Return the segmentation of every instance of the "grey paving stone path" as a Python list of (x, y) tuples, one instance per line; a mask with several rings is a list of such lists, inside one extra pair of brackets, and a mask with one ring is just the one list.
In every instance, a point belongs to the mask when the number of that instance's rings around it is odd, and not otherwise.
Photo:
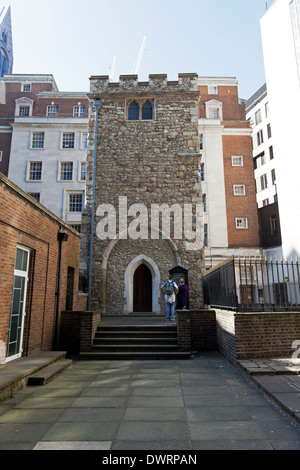
[(200, 354), (190, 361), (110, 361), (96, 362), (74, 361), (72, 368), (68, 370), (44, 387), (29, 387), (19, 392), (15, 397), (0, 404), (0, 450), (152, 450), (179, 451), (202, 450), (300, 450), (300, 431), (280, 409), (239, 370), (228, 363), (226, 359), (217, 353)]

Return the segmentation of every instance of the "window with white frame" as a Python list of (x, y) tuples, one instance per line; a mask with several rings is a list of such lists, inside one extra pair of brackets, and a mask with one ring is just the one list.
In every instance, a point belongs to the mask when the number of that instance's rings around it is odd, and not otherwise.
[(73, 117), (85, 117), (85, 106), (77, 105), (79, 106), (74, 106), (73, 109)]
[(262, 191), (268, 187), (268, 183), (267, 174), (265, 174), (260, 177), (260, 181), (261, 191)]
[(257, 142), (257, 146), (260, 146), (264, 141), (263, 134), (263, 130), (260, 130), (256, 135)]
[(83, 209), (83, 195), (82, 193), (80, 194), (69, 194), (69, 207), (68, 205), (69, 212), (74, 213), (81, 213)]
[(26, 117), (30, 116), (30, 106), (20, 106), (19, 109), (19, 117)]
[(239, 166), (237, 167), (243, 166), (243, 156), (232, 156), (232, 166)]
[(261, 110), (258, 110), (255, 114), (255, 124), (257, 125), (261, 123), (262, 121)]
[(86, 181), (87, 167), (87, 163), (85, 162), (81, 162), (80, 165), (80, 181)]
[(42, 162), (29, 162), (29, 170), (28, 177), (29, 181), (41, 181), (42, 179)]
[(62, 136), (62, 148), (65, 149), (74, 149), (75, 147), (75, 133), (63, 133)]
[(86, 133), (82, 133), (81, 142), (81, 148), (83, 149), (87, 149), (88, 145), (88, 135), (90, 134)]
[(73, 179), (73, 162), (61, 162), (60, 165), (60, 181), (72, 181)]
[(248, 229), (248, 219), (246, 218), (237, 218), (235, 219), (236, 225), (236, 229)]
[(52, 104), (47, 106), (47, 116), (50, 117), (57, 117), (58, 115), (58, 105), (54, 105)]
[(44, 132), (34, 132), (32, 133), (31, 148), (34, 149), (44, 149), (44, 140), (45, 136)]
[(233, 189), (235, 197), (236, 196), (245, 196), (246, 193), (245, 186), (246, 185), (240, 184), (236, 185), (233, 185)]
[(23, 83), (21, 87), (21, 91), (24, 92), (31, 92), (32, 87), (31, 83)]
[(208, 86), (208, 94), (217, 95), (218, 93), (218, 86), (213, 85), (209, 85), (211, 86)]
[(206, 111), (206, 118), (209, 119), (221, 120), (223, 119), (222, 114), (222, 102), (221, 102), (217, 100), (210, 100), (205, 103)]
[(210, 108), (209, 111), (208, 118), (211, 119), (220, 119), (220, 112), (219, 108)]

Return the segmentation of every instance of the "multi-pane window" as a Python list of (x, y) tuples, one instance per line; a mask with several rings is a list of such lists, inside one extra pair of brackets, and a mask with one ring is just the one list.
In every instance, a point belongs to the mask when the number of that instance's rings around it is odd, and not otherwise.
[(139, 107), (137, 103), (136, 102), (132, 102), (129, 107), (128, 114), (128, 120), (139, 120)]
[(86, 181), (87, 166), (86, 162), (81, 162), (80, 167), (80, 181)]
[(48, 106), (47, 107), (47, 116), (50, 117), (57, 117), (58, 115), (58, 105), (50, 105)]
[(142, 112), (142, 120), (152, 120), (153, 118), (153, 113), (152, 104), (148, 101), (143, 105)]
[(31, 84), (23, 84), (22, 87), (22, 91), (25, 92), (31, 92)]
[(201, 181), (204, 182), (205, 180), (205, 164), (203, 163), (201, 163)]
[(65, 149), (74, 149), (75, 147), (75, 133), (63, 133), (62, 142), (62, 148)]
[(77, 231), (79, 233), (81, 233), (82, 229), (81, 224), (74, 224), (76, 225), (71, 225), (71, 227)]
[(154, 102), (151, 98), (146, 101), (142, 99), (137, 99), (128, 104), (127, 113), (127, 118), (129, 121), (148, 120), (153, 120), (154, 116)]
[(30, 114), (30, 107), (28, 106), (20, 106), (19, 109), (19, 117), (28, 117)]
[(73, 111), (73, 117), (85, 117), (85, 106), (83, 106), (77, 105), (79, 106), (74, 106)]
[(32, 135), (32, 149), (44, 149), (44, 132), (37, 132), (39, 133), (34, 132)]
[(88, 145), (88, 133), (83, 133), (82, 136), (82, 149), (87, 149)]
[(241, 184), (237, 185), (233, 185), (233, 187), (234, 195), (239, 196), (239, 195), (244, 196), (245, 194), (245, 185)]
[(220, 119), (220, 112), (219, 108), (210, 108), (209, 113), (209, 118), (212, 119)]
[(237, 218), (235, 219), (236, 221), (236, 228), (239, 229), (248, 229), (248, 219), (246, 218)]
[(63, 181), (72, 181), (73, 177), (73, 163), (71, 162), (64, 163), (66, 162), (62, 163), (61, 162), (60, 180)]
[(34, 198), (37, 202), (40, 202), (40, 193), (29, 193), (30, 196)]
[(81, 194), (70, 194), (69, 197), (69, 212), (82, 212), (83, 204), (83, 195)]
[(41, 181), (42, 179), (42, 162), (31, 162), (29, 168), (29, 180), (32, 181)]
[(241, 156), (232, 156), (232, 166), (243, 166), (243, 157)]

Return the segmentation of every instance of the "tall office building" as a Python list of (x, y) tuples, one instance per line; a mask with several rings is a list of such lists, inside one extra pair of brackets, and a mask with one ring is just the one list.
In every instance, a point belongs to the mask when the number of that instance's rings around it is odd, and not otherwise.
[(299, 153), (300, 149), (299, 117), (300, 97), (300, 0), (276, 0), (261, 19), (261, 27), (270, 117), (272, 125), (272, 139), (275, 151), (274, 161), (276, 161), (276, 180), (282, 239), (282, 253), (284, 258), (300, 255), (300, 231), (299, 227), (300, 213), (299, 185), (300, 163)]

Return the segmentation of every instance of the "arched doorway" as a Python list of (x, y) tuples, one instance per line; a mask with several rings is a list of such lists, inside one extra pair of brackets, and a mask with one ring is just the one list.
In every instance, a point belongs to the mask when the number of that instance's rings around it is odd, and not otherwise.
[(152, 312), (152, 274), (149, 268), (143, 263), (136, 269), (134, 274), (133, 283), (133, 307), (134, 312)]

